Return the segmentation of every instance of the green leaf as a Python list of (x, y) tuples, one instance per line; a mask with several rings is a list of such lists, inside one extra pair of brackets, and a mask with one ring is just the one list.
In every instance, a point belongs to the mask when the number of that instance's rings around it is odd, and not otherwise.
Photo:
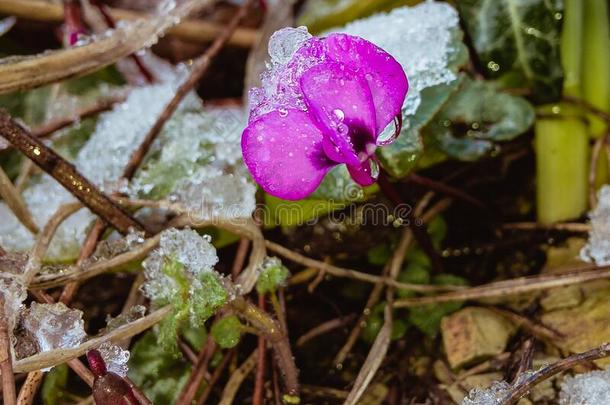
[(210, 272), (208, 273), (202, 273), (199, 278), (200, 285), (195, 285), (191, 293), (191, 320), (196, 325), (201, 325), (228, 301), (228, 294), (224, 287), (215, 273)]
[(474, 161), (491, 152), (495, 142), (511, 140), (528, 130), (534, 122), (535, 114), (533, 107), (523, 98), (500, 92), (491, 84), (487, 82), (464, 79), (460, 88), (455, 94), (444, 106), (425, 130), (430, 142), (434, 144), (441, 150), (454, 158), (465, 161)]
[(66, 390), (68, 382), (68, 378), (69, 370), (67, 365), (63, 364), (53, 368), (45, 377), (41, 391), (41, 395), (44, 405), (61, 405), (66, 403)]
[(559, 54), (560, 29), (562, 16), (562, 0), (462, 0), (457, 2), (461, 15), (481, 62), (486, 69), (485, 74), (491, 78), (499, 78), (510, 86), (530, 88), (537, 97), (546, 102), (559, 99), (563, 77)]
[[(378, 149), (377, 153), (383, 166), (393, 177), (400, 178), (407, 176), (416, 168), (421, 158), (428, 154), (422, 139), (422, 130), (433, 118), (456, 91), (459, 87), (462, 76), (448, 84), (441, 84), (423, 89), (420, 94), (421, 102), (414, 116), (403, 116), (403, 128), (399, 136), (392, 144)], [(454, 51), (449, 57), (448, 65), (455, 73), (467, 61), (467, 52), (461, 41), (461, 33), (454, 33), (455, 43)]]
[[(429, 264), (424, 264), (416, 262), (410, 262), (399, 274), (398, 281), (405, 283), (421, 284), (425, 284), (429, 283), (430, 279), (430, 268)], [(403, 298), (411, 297), (415, 295), (415, 291), (403, 290), (397, 290), (396, 294), (398, 297)]]
[(185, 359), (173, 357), (173, 354), (166, 352), (157, 344), (157, 337), (155, 333), (150, 331), (137, 341), (132, 350), (129, 365), (129, 378), (142, 389), (148, 398), (155, 404), (168, 404), (176, 402), (177, 398), (188, 379), (191, 369), (190, 365)]
[(375, 246), (368, 250), (367, 255), (368, 263), (379, 266), (383, 265), (391, 258), (392, 252), (388, 244), (380, 244)]
[(392, 8), (404, 5), (413, 5), (419, 2), (418, 0), (383, 0), (373, 1), (351, 0), (309, 0), (305, 4), (297, 21), (297, 25), (306, 25), (311, 33), (318, 33), (331, 27), (343, 25), (350, 21), (368, 16), (376, 12), (388, 10)]
[(353, 181), (345, 165), (338, 165), (327, 174), (318, 188), (307, 198), (296, 201), (289, 201), (265, 194), (266, 211), (264, 217), (264, 223), (267, 228), (278, 226), (290, 227), (308, 224), (325, 214), (338, 210), (345, 209), (349, 203), (364, 201), (378, 190), (377, 184), (363, 188)]
[[(408, 321), (425, 334), (431, 338), (435, 338), (438, 334), (440, 330), (441, 321), (443, 317), (456, 311), (462, 307), (463, 302), (449, 302), (445, 303), (431, 304), (411, 308), (409, 311)], [(467, 285), (466, 279), (450, 274), (440, 274), (432, 278), (432, 283), (438, 285)]]
[(211, 333), (214, 339), (219, 346), (226, 349), (235, 347), (239, 342), (242, 332), (242, 325), (236, 315), (230, 315), (217, 320), (211, 328)]
[(269, 293), (274, 294), (278, 287), (283, 286), (290, 274), (289, 270), (285, 267), (279, 259), (275, 258), (268, 258), (263, 264), (263, 269), (259, 275), (256, 286), (257, 292), (260, 294), (265, 294)]

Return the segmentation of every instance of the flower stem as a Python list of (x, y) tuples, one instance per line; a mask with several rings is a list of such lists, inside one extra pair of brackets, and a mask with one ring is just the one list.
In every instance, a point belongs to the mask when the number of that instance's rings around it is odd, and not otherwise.
[(240, 297), (230, 302), (233, 309), (243, 318), (252, 324), (255, 328), (259, 330), (272, 345), (275, 353), (277, 363), (281, 370), (288, 395), (293, 402), (299, 395), (298, 370), (295, 363), (287, 336), (282, 331), (282, 329), (278, 322), (259, 308)]
[[(588, 138), (588, 131), (581, 109), (568, 105), (541, 106), (542, 113), (556, 113), (549, 118), (541, 118), (536, 121), (534, 142), (537, 161), (536, 185), (537, 189), (537, 216), (539, 222), (546, 224), (577, 218), (587, 209)], [(564, 94), (571, 97), (579, 97), (581, 93), (582, 69), (582, 51), (584, 18), (584, 9), (582, 0), (566, 0), (565, 4), (564, 23), (561, 41), (562, 64), (565, 71)]]
[[(582, 97), (588, 102), (602, 111), (610, 112), (610, 66), (610, 23), (608, 17), (608, 5), (607, 0), (568, 0), (566, 4), (573, 2), (582, 3), (581, 7), (584, 7), (583, 17), (582, 21), (586, 22), (582, 31), (582, 70), (581, 74), (582, 88)], [(607, 127), (605, 123), (595, 115), (588, 115), (591, 125), (591, 133), (594, 138), (604, 135)]]

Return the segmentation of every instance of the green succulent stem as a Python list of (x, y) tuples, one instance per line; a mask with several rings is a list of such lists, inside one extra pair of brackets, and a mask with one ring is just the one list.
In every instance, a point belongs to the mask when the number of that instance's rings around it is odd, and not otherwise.
[[(574, 106), (561, 104), (542, 106), (539, 111), (545, 118), (540, 118), (536, 121), (534, 146), (537, 160), (536, 185), (538, 222), (546, 224), (573, 219), (582, 215), (587, 208), (588, 185), (587, 180), (589, 153), (589, 132), (582, 110)], [(585, 31), (590, 29), (584, 24), (585, 6), (583, 0), (564, 0), (565, 9), (563, 29), (561, 39), (561, 56), (564, 73), (564, 95), (579, 98), (583, 93), (583, 82), (589, 71), (589, 65), (583, 64)]]
[(566, 105), (558, 106), (544, 106), (540, 111), (545, 112), (552, 111), (560, 108), (561, 116), (548, 118), (541, 118), (536, 121), (534, 146), (537, 159), (536, 175), (537, 183), (537, 214), (539, 222), (546, 224), (573, 219), (582, 215), (587, 208), (588, 185), (587, 181), (589, 145), (588, 129), (584, 119), (575, 114), (569, 115), (570, 106)]
[(287, 393), (286, 398), (293, 400), (299, 396), (298, 370), (294, 361), (288, 337), (282, 329), (279, 323), (264, 311), (239, 296), (230, 303), (231, 307), (235, 310), (236, 314), (249, 323), (263, 335), (271, 344), (275, 354), (277, 363), (282, 372), (282, 375)]
[[(566, 6), (573, 2), (579, 3), (580, 7), (584, 8), (582, 20), (585, 24), (582, 30), (582, 41), (580, 45), (582, 52), (581, 58), (582, 64), (581, 80), (582, 84), (582, 98), (593, 106), (605, 112), (610, 112), (610, 22), (608, 16), (608, 0), (567, 0)], [(597, 116), (589, 114), (588, 118), (591, 124), (591, 135), (596, 138), (604, 135), (607, 130), (607, 124)]]

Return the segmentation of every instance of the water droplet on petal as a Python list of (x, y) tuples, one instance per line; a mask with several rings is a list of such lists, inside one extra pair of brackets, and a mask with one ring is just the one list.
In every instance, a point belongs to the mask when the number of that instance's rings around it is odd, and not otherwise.
[(345, 117), (343, 110), (339, 109), (335, 109), (334, 111), (333, 109), (333, 114), (337, 121), (339, 122), (343, 122)]
[(279, 116), (283, 118), (288, 116), (288, 110), (284, 108), (279, 108), (278, 110)]

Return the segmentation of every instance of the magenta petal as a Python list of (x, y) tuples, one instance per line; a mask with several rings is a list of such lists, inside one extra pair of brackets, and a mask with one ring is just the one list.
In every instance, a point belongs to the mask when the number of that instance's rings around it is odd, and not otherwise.
[(368, 186), (372, 184), (377, 180), (377, 176), (373, 174), (371, 164), (376, 164), (369, 159), (359, 165), (348, 165), (347, 167), (351, 177), (357, 183), (362, 186)]
[(381, 133), (400, 111), (408, 89), (408, 82), (402, 66), (388, 53), (370, 42), (358, 37), (344, 34), (331, 34), (323, 40), (328, 49), (328, 56), (332, 59), (346, 64), (366, 78), (371, 90), (376, 112), (376, 134)]
[(242, 135), (242, 150), (245, 163), (256, 181), (267, 193), (283, 199), (294, 200), (304, 198), (314, 191), (320, 183), (327, 172), (335, 164), (326, 157), (322, 148), (323, 134), (306, 112), (298, 110), (281, 110), (271, 112), (250, 123)]
[(370, 144), (374, 144), (376, 127), (374, 106), (372, 96), (366, 80), (352, 71), (344, 65), (339, 63), (324, 63), (307, 70), (301, 78), (301, 88), (305, 97), (308, 108), (317, 118), (325, 136), (324, 149), (328, 157), (338, 162), (356, 165), (369, 158)]

